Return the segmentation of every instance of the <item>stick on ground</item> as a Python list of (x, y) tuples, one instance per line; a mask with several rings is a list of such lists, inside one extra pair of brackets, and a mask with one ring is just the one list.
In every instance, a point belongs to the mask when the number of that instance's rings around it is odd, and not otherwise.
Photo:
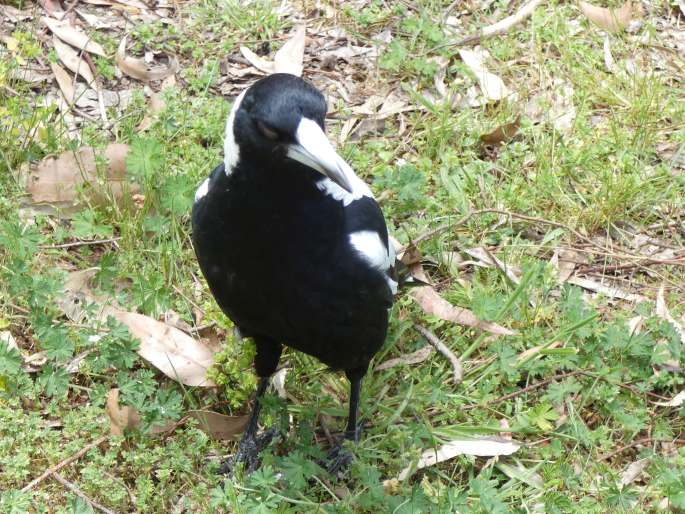
[(433, 332), (418, 324), (414, 324), (414, 328), (433, 346), (450, 361), (453, 371), (453, 382), (457, 384), (461, 383), (463, 376), (463, 369), (460, 361), (454, 354)]

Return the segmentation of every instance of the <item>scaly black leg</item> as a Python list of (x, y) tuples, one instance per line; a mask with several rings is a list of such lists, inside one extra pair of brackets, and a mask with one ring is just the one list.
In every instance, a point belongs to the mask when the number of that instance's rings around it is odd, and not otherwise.
[(353, 461), (353, 455), (343, 447), (344, 440), (348, 440), (358, 443), (361, 435), (361, 428), (358, 424), (358, 410), (362, 379), (366, 371), (366, 368), (354, 370), (347, 370), (346, 374), (350, 382), (350, 392), (348, 422), (343, 441), (340, 441), (336, 446), (332, 448), (328, 455), (326, 467), (330, 474), (335, 474), (348, 466)]
[(271, 376), (276, 369), (282, 349), (281, 345), (270, 340), (255, 337), (257, 352), (255, 359), (255, 366), (258, 376), (260, 377), (253, 408), (247, 425), (239, 443), (237, 453), (225, 461), (219, 469), (220, 473), (231, 473), (237, 464), (243, 462), (246, 474), (254, 471), (259, 465), (259, 452), (270, 443), (277, 431), (274, 427), (257, 436), (259, 414), (261, 410), (261, 399), (264, 395), (269, 385)]

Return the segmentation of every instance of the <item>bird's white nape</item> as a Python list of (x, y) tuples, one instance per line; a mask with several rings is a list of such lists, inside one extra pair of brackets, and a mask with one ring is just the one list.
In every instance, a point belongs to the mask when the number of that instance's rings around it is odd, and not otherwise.
[(235, 139), (234, 130), (235, 115), (238, 110), (247, 90), (244, 90), (235, 100), (227, 120), (225, 129), (224, 150), (224, 168), (227, 175), (231, 174), (237, 165), (240, 157), (239, 147)]
[(196, 202), (203, 198), (208, 193), (209, 189), (209, 184), (210, 178), (206, 178), (202, 183), (197, 190), (195, 194), (195, 202)]

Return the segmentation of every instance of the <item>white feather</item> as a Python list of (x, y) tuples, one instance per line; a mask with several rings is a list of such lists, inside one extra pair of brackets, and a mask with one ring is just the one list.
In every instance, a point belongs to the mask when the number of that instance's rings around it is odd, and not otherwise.
[(234, 102), (226, 123), (225, 131), (224, 150), (224, 158), (225, 172), (228, 176), (231, 174), (237, 165), (240, 157), (239, 147), (235, 139), (234, 132), (234, 124), (236, 112), (237, 112), (247, 90), (245, 90), (238, 96)]
[(326, 194), (339, 201), (342, 201), (344, 206), (347, 206), (354, 201), (366, 197), (373, 198), (373, 195), (368, 187), (360, 178), (355, 175), (350, 181), (353, 189), (351, 193), (341, 187), (329, 178), (325, 178), (317, 182), (317, 188)]
[(195, 194), (195, 202), (199, 201), (202, 198), (208, 193), (209, 187), (209, 177), (202, 182), (202, 183), (197, 190)]
[(394, 263), (394, 250), (389, 249), (382, 241), (378, 233), (372, 230), (363, 230), (349, 234), (349, 242), (358, 253), (362, 255), (369, 264), (376, 269), (385, 273)]

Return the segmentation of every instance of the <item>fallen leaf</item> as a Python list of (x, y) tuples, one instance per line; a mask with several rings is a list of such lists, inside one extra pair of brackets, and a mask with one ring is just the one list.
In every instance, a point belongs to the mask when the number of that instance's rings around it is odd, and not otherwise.
[(459, 53), (463, 62), (476, 77), (483, 95), (490, 101), (498, 101), (512, 94), (505, 85), (500, 77), (488, 71), (484, 64), (486, 54), (481, 50), (472, 50), (460, 49)]
[[(427, 314), (433, 315), (441, 319), (472, 327), (481, 329), (497, 335), (514, 335), (516, 332), (501, 326), (495, 323), (483, 321), (478, 319), (473, 312), (467, 309), (455, 306), (445, 300), (430, 286), (414, 287), (411, 294)], [(419, 263), (411, 267), (412, 275), (419, 280), (429, 283), (429, 280)]]
[(630, 22), (633, 16), (633, 9), (632, 2), (629, 0), (621, 7), (617, 9), (602, 8), (580, 0), (579, 5), (581, 11), (588, 19), (601, 28), (611, 32), (617, 32), (626, 28)]
[(303, 24), (292, 31), (290, 39), (277, 51), (272, 62), (258, 55), (246, 47), (240, 47), (240, 52), (251, 65), (260, 70), (268, 74), (279, 73), (288, 73), (298, 76), (302, 76), (305, 41), (306, 28)]
[(192, 410), (187, 412), (187, 415), (195, 419), (199, 422), (199, 428), (208, 435), (217, 440), (238, 440), (249, 420), (249, 415), (237, 416), (230, 416), (206, 410)]
[(627, 321), (630, 336), (636, 335), (640, 333), (643, 324), (646, 319), (644, 316), (638, 315)]
[(53, 35), (53, 46), (58, 56), (65, 66), (74, 73), (80, 74), (86, 81), (89, 84), (93, 83), (94, 77), (88, 65), (85, 60), (83, 60), (79, 53), (70, 46), (62, 42), (60, 39)]
[(126, 48), (127, 36), (123, 37), (119, 45), (116, 55), (116, 60), (117, 64), (122, 71), (128, 75), (136, 79), (147, 82), (147, 81), (160, 80), (176, 73), (178, 66), (178, 62), (174, 57), (170, 58), (168, 66), (164, 67), (159, 66), (151, 67), (146, 63), (144, 59), (136, 58), (126, 55)]
[[(82, 147), (75, 152), (67, 151), (57, 157), (47, 157), (36, 165), (30, 167), (25, 175), (20, 177), (20, 182), (24, 183), (33, 206), (46, 204), (52, 208), (72, 212), (81, 207), (78, 197), (78, 192), (81, 188), (91, 200), (98, 201), (107, 201), (110, 194), (112, 198), (118, 199), (122, 197), (124, 191), (128, 188), (135, 193), (138, 187), (126, 182), (126, 173), (125, 158), (128, 151), (128, 145), (113, 143), (105, 147), (103, 154), (108, 164), (105, 171), (106, 191), (98, 181), (98, 175), (95, 150), (90, 147)], [(92, 185), (91, 189), (84, 188), (84, 184)]]
[(619, 483), (621, 489), (628, 485), (632, 483), (642, 474), (646, 467), (650, 464), (651, 460), (650, 458), (643, 458), (631, 463), (631, 464), (626, 467), (621, 476)]
[(666, 402), (655, 402), (654, 401), (655, 405), (666, 407), (679, 407), (685, 403), (685, 389), (677, 394), (670, 400)]
[(517, 451), (520, 447), (518, 443), (511, 440), (495, 437), (489, 437), (478, 439), (454, 440), (443, 445), (436, 449), (431, 449), (423, 452), (415, 466), (410, 466), (404, 469), (398, 476), (398, 480), (402, 481), (411, 475), (414, 471), (440, 463), (459, 455), (469, 455), (483, 457), (489, 457), (505, 455), (510, 455)]
[(141, 132), (146, 130), (151, 127), (157, 114), (162, 111), (165, 106), (165, 102), (161, 93), (151, 92), (148, 104), (148, 109), (143, 119), (136, 129), (136, 131)]
[(285, 399), (287, 396), (285, 389), (285, 380), (288, 369), (287, 367), (282, 368), (272, 375), (271, 382), (275, 389), (279, 397)]
[(128, 406), (119, 406), (119, 388), (109, 390), (106, 396), (106, 411), (110, 421), (110, 433), (114, 436), (122, 436), (126, 430), (137, 428), (140, 424), (140, 417), (135, 408)]
[(559, 79), (555, 79), (549, 88), (545, 90), (541, 93), (530, 98), (526, 105), (525, 110), (526, 115), (535, 123), (546, 122), (551, 123), (554, 128), (560, 132), (564, 133), (568, 133), (573, 126), (576, 116), (576, 110), (573, 101), (574, 90), (571, 85)]
[(375, 371), (382, 371), (400, 365), (410, 365), (417, 364), (426, 360), (434, 351), (434, 347), (427, 345), (416, 351), (398, 358), (394, 358), (387, 360), (375, 367)]
[(607, 34), (604, 39), (603, 49), (604, 55), (604, 60), (606, 68), (609, 73), (616, 73), (616, 65), (611, 51), (609, 35)]
[(290, 38), (277, 52), (274, 59), (274, 73), (289, 73), (298, 76), (302, 76), (304, 54), (306, 29), (305, 25), (301, 25), (292, 31), (294, 32)]
[(520, 284), (520, 277), (518, 276), (519, 270), (505, 264), (490, 252), (482, 247), (478, 247), (464, 250), (465, 253), (477, 259), (489, 267), (495, 267), (505, 274), (514, 284)]
[(94, 41), (84, 32), (79, 28), (72, 25), (66, 20), (61, 21), (48, 17), (43, 17), (42, 20), (47, 26), (53, 34), (66, 43), (74, 47), (79, 51), (84, 50), (90, 53), (104, 57), (106, 57), (106, 53), (101, 45)]
[(64, 294), (58, 303), (63, 311), (72, 319), (80, 321), (81, 313), (73, 308), (75, 304), (83, 311), (83, 303), (94, 303), (98, 306), (97, 315), (99, 319), (104, 320), (111, 316), (127, 327), (132, 336), (140, 340), (140, 345), (137, 352), (140, 356), (168, 377), (189, 386), (202, 387), (214, 387), (214, 383), (206, 377), (207, 369), (212, 365), (214, 352), (200, 340), (196, 340), (179, 329), (144, 315), (124, 310), (115, 306), (109, 298), (97, 298), (88, 285), (89, 279), (93, 275), (93, 270), (70, 272), (64, 285)]
[(664, 286), (662, 285), (657, 295), (655, 312), (657, 316), (671, 324), (679, 335), (683, 344), (685, 344), (685, 329), (671, 314), (666, 304), (664, 296)]
[(481, 141), (486, 144), (493, 145), (511, 140), (517, 133), (520, 126), (520, 114), (514, 121), (497, 127), (491, 132), (480, 136)]
[(642, 295), (634, 293), (629, 293), (613, 286), (608, 286), (590, 279), (576, 276), (568, 278), (567, 283), (573, 284), (588, 290), (599, 293), (611, 298), (617, 298), (637, 303), (648, 300)]
[(11, 332), (7, 330), (2, 330), (4, 331), (0, 331), (0, 343), (4, 343), (8, 349), (14, 349), (18, 351), (19, 349), (15, 339), (11, 333)]
[(579, 254), (575, 250), (565, 249), (556, 249), (550, 262), (557, 272), (557, 284), (563, 284), (570, 278), (574, 271), (577, 264), (580, 260)]
[(51, 68), (60, 89), (67, 103), (70, 104), (74, 103), (75, 93), (73, 85), (73, 79), (58, 63), (50, 63)]

